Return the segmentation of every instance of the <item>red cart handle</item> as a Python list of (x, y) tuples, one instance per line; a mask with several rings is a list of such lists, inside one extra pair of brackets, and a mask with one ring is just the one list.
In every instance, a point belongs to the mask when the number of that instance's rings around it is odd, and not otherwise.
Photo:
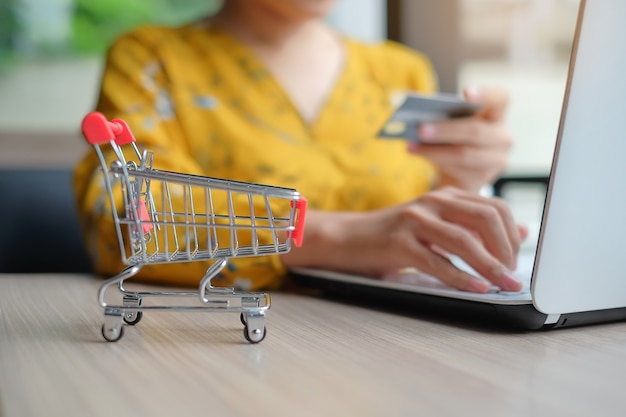
[(101, 144), (113, 141), (119, 146), (134, 142), (135, 140), (127, 123), (120, 119), (114, 119), (109, 122), (102, 113), (96, 112), (91, 112), (84, 117), (82, 124), (82, 131), (84, 136), (88, 143), (92, 145)]
[(303, 242), (304, 232), (304, 226), (305, 222), (307, 205), (307, 201), (305, 197), (300, 197), (300, 199), (296, 201), (292, 201), (292, 208), (295, 203), (296, 213), (295, 228), (291, 235), (296, 247), (301, 247)]

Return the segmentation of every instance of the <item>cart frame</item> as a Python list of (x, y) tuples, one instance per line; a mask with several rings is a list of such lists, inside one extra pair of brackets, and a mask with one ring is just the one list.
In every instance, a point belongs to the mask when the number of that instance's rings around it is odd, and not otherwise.
[[(153, 169), (153, 153), (146, 151), (140, 152), (126, 122), (116, 119), (109, 121), (101, 113), (91, 112), (82, 121), (83, 136), (96, 152), (103, 174), (106, 197), (111, 206), (111, 211), (118, 239), (122, 262), (127, 265), (120, 273), (104, 281), (98, 290), (98, 302), (104, 310), (103, 338), (111, 342), (119, 340), (124, 334), (124, 323), (135, 326), (142, 318), (143, 312), (151, 310), (228, 312), (238, 312), (244, 328), (244, 336), (250, 343), (259, 343), (266, 335), (265, 319), (271, 303), (269, 293), (237, 291), (233, 288), (213, 286), (211, 282), (228, 264), (228, 260), (235, 257), (274, 255), (290, 252), (292, 243), (301, 247), (307, 203), (306, 199), (293, 189)], [(124, 283), (138, 273), (146, 265), (195, 261), (212, 261), (201, 280), (197, 291), (144, 291), (127, 289)], [(286, 199), (290, 205), (288, 217), (277, 217), (272, 214), (272, 203)], [(246, 198), (249, 203), (249, 211), (242, 215), (234, 210), (233, 198)], [(226, 212), (214, 211), (214, 200), (217, 193), (226, 199)], [(110, 145), (117, 159), (108, 165), (101, 145)], [(127, 162), (122, 149), (123, 145), (130, 145), (138, 160)], [(242, 232), (250, 235), (250, 244), (241, 246), (239, 236)], [(227, 233), (229, 246), (221, 246), (217, 233)], [(270, 243), (260, 243), (259, 234), (262, 230), (271, 236)], [(116, 302), (109, 301), (113, 292), (109, 288), (115, 285), (118, 289)], [(157, 187), (162, 198), (156, 200), (152, 192)], [(158, 303), (143, 303), (150, 299), (166, 300)], [(256, 212), (259, 206), (263, 208), (260, 215)]]

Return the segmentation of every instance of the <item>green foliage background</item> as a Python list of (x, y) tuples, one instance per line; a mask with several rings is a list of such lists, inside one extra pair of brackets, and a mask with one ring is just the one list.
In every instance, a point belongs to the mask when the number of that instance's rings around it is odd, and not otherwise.
[[(169, 25), (179, 25), (192, 20), (215, 12), (223, 0), (74, 0), (72, 24), (72, 38), (70, 44), (63, 48), (50, 51), (42, 44), (39, 53), (46, 56), (57, 54), (100, 54), (104, 52), (115, 38), (124, 32), (143, 24), (150, 23)], [(16, 39), (20, 30), (16, 11), (19, 6), (20, 0), (0, 0), (0, 70), (6, 67), (13, 61), (20, 58), (20, 51), (16, 46)]]
[(75, 11), (73, 23), (73, 50), (79, 53), (100, 53), (120, 34), (136, 26), (147, 23), (156, 23), (170, 25), (178, 25), (207, 14), (214, 12), (221, 3), (217, 0), (75, 0)]
[(11, 39), (16, 27), (13, 14), (11, 13), (13, 0), (2, 0), (0, 3), (0, 71), (5, 67), (12, 57)]

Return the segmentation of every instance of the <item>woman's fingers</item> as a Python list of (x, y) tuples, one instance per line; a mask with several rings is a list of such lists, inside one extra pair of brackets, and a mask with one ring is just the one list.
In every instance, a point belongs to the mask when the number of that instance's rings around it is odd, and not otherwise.
[[(507, 237), (507, 241), (511, 246), (512, 258), (516, 260), (516, 256), (519, 251), (522, 241), (528, 236), (528, 229), (518, 225), (515, 221), (512, 213), (508, 205), (503, 199), (495, 197), (487, 199), (475, 194), (462, 193), (459, 189), (450, 189), (450, 193), (454, 194), (457, 198), (478, 204), (482, 207), (489, 207), (497, 212), (497, 214), (491, 211), (483, 214), (493, 227), (502, 227)], [(469, 224), (464, 225), (471, 230), (473, 222)], [(482, 238), (489, 235), (488, 229), (486, 234), (481, 234)], [(496, 218), (489, 218), (490, 214)]]
[(455, 119), (450, 119), (439, 122), (425, 123), (419, 126), (418, 131), (420, 140), (426, 143), (463, 144), (482, 145), (492, 145), (497, 144), (510, 147), (512, 140), (505, 126), (499, 123), (503, 118), (508, 107), (509, 95), (506, 89), (495, 87), (482, 87), (472, 86), (465, 89), (464, 94), (468, 101), (480, 105), (480, 110), (473, 116)]
[(437, 278), (449, 286), (460, 290), (481, 293), (485, 293), (490, 290), (491, 284), (484, 279), (473, 275), (461, 270), (454, 266), (447, 256), (443, 255), (436, 251), (432, 251), (426, 246), (416, 242), (410, 250), (419, 265), (419, 271)]
[(503, 200), (496, 198), (487, 199), (477, 195), (462, 192), (456, 189), (451, 188), (439, 193), (430, 193), (420, 198), (423, 203), (437, 208), (439, 217), (450, 223), (460, 225), (465, 229), (478, 235), (481, 242), (490, 253), (506, 265), (511, 266), (521, 244), (519, 233), (511, 212)]
[(512, 136), (504, 124), (486, 120), (476, 117), (468, 117), (464, 118), (451, 119), (443, 121), (427, 123), (420, 125), (418, 129), (419, 140), (424, 144), (467, 145), (475, 147), (490, 147), (508, 150), (512, 146), (513, 142)]
[[(511, 271), (516, 265), (515, 261), (520, 245), (520, 234), (509, 210), (502, 200), (493, 198), (489, 199), (451, 188), (447, 188), (426, 194), (407, 207), (403, 215), (405, 224), (417, 246), (410, 245), (412, 253), (407, 256), (421, 258), (413, 260), (421, 271), (440, 277), (445, 282), (458, 288), (466, 289), (467, 285), (481, 285), (468, 283), (466, 274), (451, 273), (452, 265), (444, 266), (439, 260), (447, 258), (446, 254), (458, 256), (482, 276), (505, 290), (516, 291), (520, 289), (522, 284), (514, 277)], [(424, 257), (421, 247), (428, 249), (429, 257)], [(437, 271), (437, 267), (444, 270)]]
[[(440, 249), (436, 251), (431, 250), (428, 258), (421, 261), (418, 268), (429, 274), (435, 275), (448, 284), (461, 289), (468, 289), (468, 285), (477, 288), (489, 288), (469, 280), (468, 273), (453, 272), (450, 268), (456, 269), (452, 265), (448, 266), (441, 264), (441, 250), (461, 258), (482, 276), (494, 284), (506, 290), (513, 291), (518, 291), (522, 285), (519, 281), (515, 279), (511, 271), (504, 263), (488, 250), (486, 246), (467, 229), (459, 224), (449, 222), (437, 217), (422, 213), (416, 213), (412, 222), (416, 238), (422, 245), (429, 248), (433, 245)], [(508, 247), (508, 243), (503, 238), (504, 234), (497, 230), (499, 241)], [(477, 223), (483, 221), (476, 218)], [(513, 262), (507, 258), (508, 262)]]

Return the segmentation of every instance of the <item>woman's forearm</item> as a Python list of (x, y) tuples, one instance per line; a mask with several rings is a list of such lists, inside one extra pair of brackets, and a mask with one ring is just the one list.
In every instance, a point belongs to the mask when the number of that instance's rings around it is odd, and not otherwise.
[(351, 247), (350, 240), (353, 233), (352, 227), (356, 227), (363, 214), (356, 212), (331, 212), (308, 210), (302, 247), (298, 248), (294, 247), (289, 253), (282, 255), (281, 259), (286, 268), (297, 267), (311, 267), (344, 270), (351, 260)]

